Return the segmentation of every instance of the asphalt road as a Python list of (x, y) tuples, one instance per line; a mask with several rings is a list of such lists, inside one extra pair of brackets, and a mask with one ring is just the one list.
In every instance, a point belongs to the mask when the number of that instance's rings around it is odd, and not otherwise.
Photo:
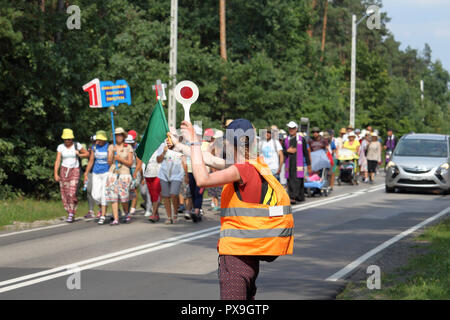
[[(142, 216), (136, 216), (132, 223), (115, 227), (98, 225), (93, 221), (79, 220), (73, 224), (63, 224), (21, 232), (0, 232), (0, 299), (188, 299), (219, 299), (216, 246), (219, 232), (219, 214), (206, 211), (203, 221), (197, 224), (183, 220), (175, 225), (164, 225), (164, 213), (160, 223), (151, 224)], [(359, 263), (390, 244), (389, 240), (439, 213), (443, 216), (450, 214), (450, 196), (438, 195), (430, 193), (400, 193), (386, 194), (384, 190), (384, 177), (380, 175), (374, 185), (367, 184), (335, 186), (334, 192), (327, 197), (307, 198), (306, 202), (293, 206), (295, 225), (294, 255), (284, 256), (271, 263), (261, 262), (256, 299), (332, 299), (345, 283), (345, 278), (355, 271)]]

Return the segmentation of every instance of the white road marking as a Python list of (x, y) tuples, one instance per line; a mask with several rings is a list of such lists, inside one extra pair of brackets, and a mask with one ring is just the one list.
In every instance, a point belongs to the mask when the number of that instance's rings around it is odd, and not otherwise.
[[(89, 269), (123, 260), (155, 251), (168, 248), (176, 245), (217, 234), (221, 231), (219, 226), (202, 230), (142, 245), (100, 256), (63, 266), (0, 282), (0, 293), (9, 291), (72, 274), (73, 274), (75, 269), (78, 271)], [(310, 204), (304, 204), (293, 206), (293, 212), (305, 210), (309, 208), (319, 206), (364, 194), (368, 192), (372, 192), (380, 189), (380, 187), (377, 189), (365, 189), (354, 192), (341, 195), (322, 200), (318, 200)], [(36, 228), (31, 230), (26, 230), (26, 232), (36, 231)], [(58, 227), (59, 225), (50, 227)], [(46, 227), (39, 230), (48, 228)], [(12, 234), (6, 234), (5, 236)]]
[(333, 197), (328, 198), (323, 200), (315, 201), (311, 203), (305, 204), (296, 205), (292, 206), (292, 210), (293, 212), (302, 211), (311, 208), (335, 202), (346, 199), (355, 197), (370, 192), (372, 192), (380, 190), (384, 188), (384, 183), (383, 185), (374, 187), (372, 188), (364, 189), (349, 193)]
[[(53, 271), (57, 269), (66, 270), (58, 273), (49, 275), (32, 280), (21, 282), (17, 284), (5, 287), (0, 288), (0, 293), (1, 293), (32, 285), (38, 283), (73, 274), (75, 271), (79, 272), (119, 261), (127, 259), (155, 251), (168, 248), (182, 243), (188, 242), (213, 235), (218, 233), (219, 231), (215, 230), (210, 232), (204, 232), (196, 236), (167, 243), (151, 248), (140, 250), (135, 252), (105, 260), (97, 262), (82, 266), (80, 266), (81, 264), (76, 263), (62, 267), (58, 268), (52, 269)], [(22, 277), (20, 278), (13, 279), (0, 283), (0, 286), (7, 282), (16, 282), (26, 277)], [(35, 274), (27, 276), (30, 278), (34, 278), (38, 274), (43, 274), (43, 272)], [(217, 227), (211, 229), (217, 229)]]
[(338, 281), (359, 266), (359, 265), (367, 260), (374, 255), (388, 247), (394, 243), (414, 232), (420, 228), (428, 224), (446, 214), (450, 213), (450, 207), (449, 207), (418, 224), (399, 234), (387, 241), (376, 247), (360, 257), (355, 260), (337, 272), (326, 279), (326, 281)]
[(26, 233), (43, 230), (56, 228), (64, 226), (68, 226), (70, 224), (64, 223), (60, 223), (62, 224), (52, 225), (50, 226), (37, 228), (26, 230), (16, 232), (12, 232), (4, 234), (0, 234), (0, 238), (9, 236), (21, 234)]
[(194, 232), (189, 233), (179, 236), (157, 241), (143, 245), (138, 246), (123, 250), (100, 256), (85, 260), (77, 262), (71, 264), (51, 269), (28, 275), (0, 282), (0, 287), (10, 284), (54, 273), (59, 271), (68, 269), (72, 269), (76, 266), (80, 267), (80, 266), (95, 262), (112, 258), (123, 255), (128, 254), (134, 251), (144, 250), (152, 247), (159, 246), (164, 244), (178, 241), (185, 238), (194, 237), (200, 234), (215, 230), (213, 231), (217, 234), (220, 230), (220, 226), (210, 228)]

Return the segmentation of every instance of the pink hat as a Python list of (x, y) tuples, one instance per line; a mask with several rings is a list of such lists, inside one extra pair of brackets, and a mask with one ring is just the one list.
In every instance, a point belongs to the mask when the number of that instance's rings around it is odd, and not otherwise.
[(213, 137), (214, 135), (214, 130), (210, 128), (209, 128), (205, 130), (204, 135), (207, 136)]

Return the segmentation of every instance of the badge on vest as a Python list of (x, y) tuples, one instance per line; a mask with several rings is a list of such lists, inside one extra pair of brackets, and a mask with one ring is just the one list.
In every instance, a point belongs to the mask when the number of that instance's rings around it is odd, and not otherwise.
[(269, 216), (272, 217), (279, 216), (283, 216), (283, 211), (284, 213), (283, 206), (271, 206), (273, 207), (269, 207)]

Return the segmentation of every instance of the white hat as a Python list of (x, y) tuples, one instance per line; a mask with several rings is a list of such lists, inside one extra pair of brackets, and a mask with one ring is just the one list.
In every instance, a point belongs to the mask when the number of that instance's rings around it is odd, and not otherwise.
[(135, 142), (135, 141), (132, 135), (128, 134), (126, 140), (125, 138), (125, 143), (130, 144), (136, 143)]
[(216, 139), (224, 137), (223, 136), (223, 131), (221, 130), (216, 130), (213, 137)]
[(280, 129), (279, 132), (281, 134), (286, 134), (286, 131), (282, 129)]
[(363, 129), (361, 132), (361, 136), (364, 137), (366, 136), (368, 132), (367, 133), (366, 129)]
[(352, 130), (348, 135), (348, 137), (353, 137), (351, 136), (356, 137), (356, 135)]
[(287, 125), (287, 127), (292, 128), (298, 128), (297, 122), (296, 124), (294, 121), (290, 121)]
[(378, 136), (377, 132), (374, 132), (370, 134), (372, 135), (370, 136), (374, 137), (378, 137)]

